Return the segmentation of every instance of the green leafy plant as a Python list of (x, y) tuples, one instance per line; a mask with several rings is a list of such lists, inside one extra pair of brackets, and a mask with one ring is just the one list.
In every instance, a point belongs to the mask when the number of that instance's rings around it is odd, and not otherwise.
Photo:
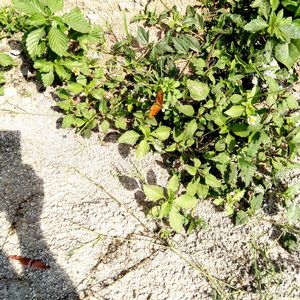
[(155, 218), (168, 220), (171, 227), (177, 232), (181, 232), (185, 227), (189, 233), (194, 229), (200, 225), (205, 227), (205, 224), (201, 218), (192, 217), (192, 215), (187, 213), (189, 211), (194, 209), (197, 205), (198, 201), (196, 195), (198, 186), (195, 184), (189, 184), (185, 192), (178, 196), (178, 192), (180, 187), (180, 181), (177, 175), (175, 173), (170, 179), (166, 187), (166, 190), (162, 187), (154, 185), (144, 185), (143, 190), (147, 198), (151, 201), (155, 202), (156, 205), (150, 210), (150, 215)]
[(89, 58), (88, 52), (93, 51), (102, 40), (102, 31), (97, 27), (93, 28), (89, 22), (77, 7), (61, 16), (55, 14), (62, 10), (64, 5), (64, 0), (43, 1), (37, 0), (33, 1), (25, 0), (12, 0), (13, 8), (27, 15), (26, 24), (28, 29), (25, 33), (25, 42), (27, 53), (34, 62), (34, 68), (38, 70), (38, 75), (46, 87), (52, 85), (56, 78), (62, 81), (74, 79), (81, 74), (85, 76), (90, 75), (89, 63), (93, 60)]
[(24, 31), (26, 29), (25, 18), (23, 17), (11, 7), (4, 7), (0, 8), (0, 39), (4, 38), (5, 37), (9, 37), (13, 35), (13, 34), (22, 30)]
[(16, 65), (15, 61), (11, 58), (11, 56), (5, 53), (0, 52), (0, 95), (1, 97), (4, 93), (4, 91), (3, 86), (6, 80), (5, 79), (5, 70), (6, 70)]
[[(122, 40), (116, 40), (107, 58), (103, 59), (100, 46), (105, 42), (102, 31), (92, 27), (77, 7), (62, 16), (55, 15), (63, 8), (63, 0), (44, 1), (14, 0), (13, 7), (26, 15), (26, 31), (24, 38), (27, 51), (45, 86), (61, 84), (57, 92), (59, 99), (58, 105), (66, 114), (62, 124), (63, 128), (76, 126), (78, 132), (89, 138), (93, 130), (100, 130), (106, 133), (113, 127), (122, 132), (118, 142), (136, 146), (137, 158), (141, 158), (153, 150), (158, 151), (169, 164), (172, 182), (176, 176), (180, 189), (175, 191), (165, 188), (145, 185), (145, 195), (157, 204), (150, 215), (168, 222), (175, 231), (192, 228), (191, 224), (200, 224), (193, 212), (200, 200), (212, 198), (215, 205), (224, 207), (227, 213), (239, 224), (244, 223), (266, 205), (268, 198), (276, 195), (277, 205), (292, 210), (289, 202), (285, 200), (284, 191), (278, 189), (281, 178), (277, 175), (296, 166), (295, 159), (299, 152), (300, 135), (299, 126), (299, 102), (293, 94), (293, 85), (298, 77), (292, 68), (300, 54), (300, 33), (298, 1), (278, 1), (256, 0), (251, 3), (240, 1), (221, 1), (217, 3), (203, 3), (201, 12), (190, 6), (183, 15), (175, 8), (159, 13), (147, 9), (134, 18), (133, 22), (145, 22), (139, 24), (136, 36), (129, 35), (127, 23), (125, 27), (126, 35)], [(149, 113), (156, 101), (158, 91), (163, 91), (163, 100), (152, 117)], [(151, 189), (158, 191), (161, 198), (153, 200)], [(95, 45), (93, 58), (89, 54), (91, 45)], [(158, 32), (159, 38), (154, 38), (151, 32)], [(287, 213), (288, 218), (293, 218), (291, 213)]]

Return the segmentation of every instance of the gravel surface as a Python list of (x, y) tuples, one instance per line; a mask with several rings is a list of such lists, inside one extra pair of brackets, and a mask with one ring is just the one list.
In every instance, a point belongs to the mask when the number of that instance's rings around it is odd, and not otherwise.
[[(274, 266), (275, 274), (267, 285), (265, 296), (269, 299), (300, 299), (300, 259), (299, 252), (291, 254), (279, 247), (276, 241), (278, 234), (269, 223), (261, 220), (265, 215), (255, 218), (248, 225), (234, 226), (223, 211), (217, 211), (208, 201), (201, 203), (199, 213), (208, 224), (208, 228), (188, 236), (180, 235), (175, 236), (177, 254), (157, 244), (151, 237), (157, 226), (151, 219), (146, 218), (147, 203), (143, 196), (137, 170), (152, 183), (164, 184), (168, 177), (167, 170), (161, 167), (159, 155), (149, 155), (142, 161), (135, 161), (133, 151), (116, 143), (116, 136), (113, 132), (102, 143), (95, 134), (87, 141), (70, 130), (58, 129), (60, 114), (52, 109), (55, 104), (50, 89), (40, 94), (35, 82), (25, 80), (19, 67), (7, 72), (7, 82), (5, 86), (5, 94), (0, 100), (0, 225), (2, 232), (0, 239), (0, 300), (10, 300), (37, 299), (41, 300), (68, 299), (139, 299), (171, 300), (212, 299), (213, 295), (209, 274), (229, 282), (235, 287), (246, 291), (243, 295), (235, 295), (235, 299), (261, 299), (256, 287), (251, 254), (256, 241), (262, 250), (266, 248), (266, 260), (260, 259), (260, 263)], [(88, 1), (65, 1), (68, 8), (77, 4), (84, 9), (92, 21), (114, 20), (114, 27), (122, 34), (122, 18), (118, 7), (119, 1)], [(47, 270), (34, 270), (30, 268), (22, 268), (18, 262), (8, 259), (8, 255), (19, 255), (41, 260), (51, 268)], [(122, 1), (123, 8), (128, 8), (131, 14), (142, 8), (146, 1)], [(205, 269), (197, 270), (181, 257), (195, 260)], [(11, 46), (3, 39), (0, 43), (0, 51), (11, 52)], [(183, 6), (189, 1), (173, 1)]]

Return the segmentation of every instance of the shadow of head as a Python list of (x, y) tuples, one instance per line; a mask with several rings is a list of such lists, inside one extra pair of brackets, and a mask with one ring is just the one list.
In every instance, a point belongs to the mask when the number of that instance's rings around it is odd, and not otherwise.
[[(1, 246), (2, 250), (6, 244), (7, 252), (15, 251), (13, 247), (10, 243), (15, 239), (10, 236), (15, 235), (18, 239), (21, 253), (8, 253), (4, 255), (0, 249), (0, 286), (6, 285), (6, 288), (0, 288), (0, 299), (39, 299), (79, 299), (69, 278), (56, 262), (44, 238), (40, 223), (40, 216), (42, 211), (44, 196), (43, 180), (37, 176), (32, 167), (22, 162), (21, 149), (21, 135), (19, 131), (0, 131), (0, 208), (2, 215), (10, 225), (10, 229), (6, 233), (2, 231), (2, 236), (6, 235), (5, 242)], [(38, 270), (27, 268), (22, 277), (15, 274), (7, 260), (7, 255), (19, 255), (33, 259), (40, 259), (50, 265), (50, 269), (46, 271)], [(3, 278), (11, 277), (12, 272), (16, 280), (20, 278), (19, 283), (22, 288), (18, 287), (18, 293), (22, 296), (18, 296), (16, 289), (10, 286), (15, 280), (3, 281)], [(0, 218), (0, 224), (5, 221)]]

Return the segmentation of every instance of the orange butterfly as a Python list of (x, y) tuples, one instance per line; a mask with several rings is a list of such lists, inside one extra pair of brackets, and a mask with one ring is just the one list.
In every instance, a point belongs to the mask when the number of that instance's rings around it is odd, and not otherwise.
[(11, 260), (15, 260), (19, 262), (22, 266), (34, 269), (38, 269), (45, 270), (50, 268), (50, 267), (43, 263), (41, 260), (37, 259), (31, 259), (26, 257), (15, 255), (10, 255), (9, 258)]
[(161, 111), (163, 103), (163, 91), (161, 90), (160, 89), (157, 93), (156, 97), (156, 101), (155, 102), (150, 108), (149, 116), (148, 116), (150, 119), (154, 117), (158, 114), (159, 111)]

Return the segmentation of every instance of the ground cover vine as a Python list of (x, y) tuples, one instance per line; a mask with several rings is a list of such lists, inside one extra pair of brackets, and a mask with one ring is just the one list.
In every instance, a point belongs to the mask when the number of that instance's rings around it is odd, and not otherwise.
[[(162, 154), (170, 171), (170, 178), (166, 187), (144, 184), (144, 194), (154, 204), (149, 213), (152, 217), (165, 221), (175, 232), (191, 231), (204, 223), (196, 213), (197, 206), (205, 199), (212, 199), (215, 205), (224, 207), (228, 215), (238, 224), (242, 224), (262, 209), (268, 209), (269, 198), (276, 201), (276, 209), (285, 208), (286, 223), (282, 226), (282, 245), (290, 251), (297, 250), (297, 236), (300, 213), (299, 203), (294, 199), (298, 187), (286, 185), (282, 173), (297, 167), (296, 159), (299, 154), (300, 133), (299, 100), (294, 96), (293, 85), (299, 79), (294, 67), (300, 57), (300, 1), (285, 0), (225, 1), (201, 3), (197, 8), (189, 7), (183, 15), (175, 7), (160, 13), (147, 8), (131, 21), (139, 24), (136, 35), (131, 35), (125, 25), (125, 38), (116, 41), (108, 48), (104, 32), (100, 27), (92, 26), (78, 7), (62, 15), (64, 0), (12, 0), (12, 9), (7, 9), (0, 11), (0, 23), (4, 37), (20, 31), (24, 33), (23, 40), (24, 51), (44, 86), (54, 86), (59, 100), (57, 104), (65, 114), (62, 124), (62, 128), (73, 127), (81, 134), (88, 138), (94, 131), (100, 130), (106, 134), (111, 129), (120, 130), (119, 142), (135, 146), (137, 159), (143, 158), (149, 151), (156, 151)], [(0, 55), (0, 65), (5, 66), (5, 57)], [(11, 22), (5, 23), (4, 13), (8, 14)], [(16, 18), (16, 13), (26, 17)]]

